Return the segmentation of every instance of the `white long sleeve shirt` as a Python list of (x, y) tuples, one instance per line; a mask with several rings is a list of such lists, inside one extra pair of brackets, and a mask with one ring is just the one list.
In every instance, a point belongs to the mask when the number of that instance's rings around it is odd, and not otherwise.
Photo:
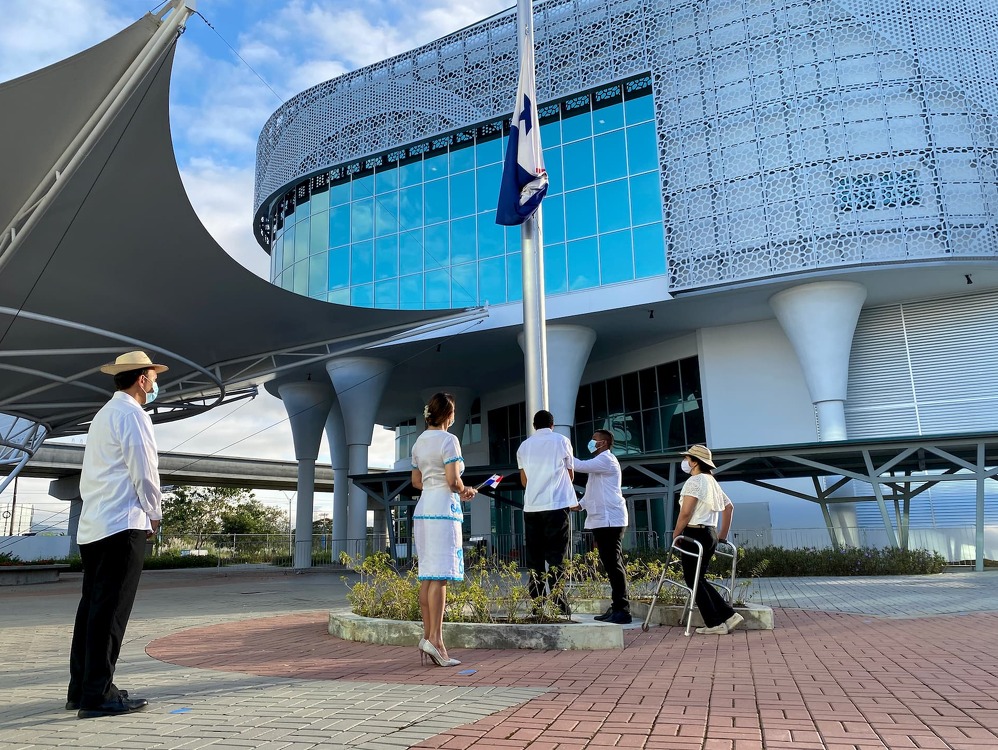
[(580, 503), (587, 512), (585, 524), (586, 529), (610, 527), (628, 527), (628, 517), (626, 501), (621, 491), (622, 475), (619, 463), (615, 455), (607, 450), (590, 459), (573, 459), (574, 471), (588, 474), (585, 493)]
[(152, 531), (151, 520), (162, 519), (160, 483), (157, 448), (151, 419), (134, 398), (119, 390), (96, 414), (88, 432), (80, 481), (80, 493), (83, 501), (77, 536), (77, 544), (88, 544), (129, 529)]

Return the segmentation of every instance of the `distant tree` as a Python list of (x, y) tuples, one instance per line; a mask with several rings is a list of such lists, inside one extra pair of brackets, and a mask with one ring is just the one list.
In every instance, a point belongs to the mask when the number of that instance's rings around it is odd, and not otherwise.
[(194, 538), (195, 548), (201, 548), (210, 535), (220, 533), (235, 534), (252, 533), (256, 534), (281, 533), (287, 528), (287, 514), (281, 510), (265, 506), (248, 490), (228, 488), (181, 486), (163, 497), (163, 529), (165, 534), (187, 535)]
[(332, 520), (329, 518), (321, 518), (313, 521), (313, 534), (318, 535), (318, 534), (329, 535), (332, 533)]

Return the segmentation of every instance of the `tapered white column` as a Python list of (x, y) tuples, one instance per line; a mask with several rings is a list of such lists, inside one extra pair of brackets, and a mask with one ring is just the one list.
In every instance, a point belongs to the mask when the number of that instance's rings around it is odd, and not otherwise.
[(295, 533), (294, 569), (311, 568), (315, 470), (323, 429), (333, 401), (333, 394), (328, 383), (308, 382), (286, 383), (278, 386), (278, 392), (289, 416), (298, 467), (298, 476)]
[[(593, 330), (585, 327), (572, 325), (548, 325), (547, 330), (549, 409), (555, 420), (555, 431), (570, 438), (574, 419), (579, 387), (589, 356), (597, 336)], [(531, 429), (532, 412), (526, 415), (528, 433)], [(521, 348), (525, 345), (522, 332), (518, 337)]]
[[(846, 440), (848, 435), (843, 407), (847, 396), (849, 361), (856, 324), (867, 295), (865, 287), (855, 282), (828, 281), (807, 284), (782, 291), (770, 298), (770, 304), (796, 353), (816, 411), (820, 441)], [(855, 543), (853, 531), (857, 525), (855, 503), (834, 503), (828, 509), (846, 542)]]
[(334, 399), (325, 423), (325, 430), (330, 450), (330, 459), (334, 477), (333, 512), (331, 529), (333, 562), (337, 561), (341, 552), (346, 550), (345, 544), (348, 534), (349, 462), (349, 455), (343, 417), (338, 399)]
[[(326, 368), (335, 389), (343, 418), (348, 452), (349, 474), (363, 474), (368, 472), (369, 449), (373, 438), (374, 421), (380, 401), (394, 365), (388, 360), (368, 357), (345, 357), (328, 362)], [(363, 557), (366, 552), (366, 542), (368, 499), (363, 490), (351, 484), (349, 491), (347, 527), (348, 553), (355, 557)]]

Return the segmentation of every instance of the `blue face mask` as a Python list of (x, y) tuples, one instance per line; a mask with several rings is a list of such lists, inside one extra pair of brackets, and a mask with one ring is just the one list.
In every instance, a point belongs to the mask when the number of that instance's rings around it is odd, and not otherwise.
[(156, 400), (159, 391), (158, 382), (152, 380), (152, 391), (146, 393), (146, 405), (150, 404)]
[(587, 445), (588, 449), (591, 454), (597, 452), (597, 442), (594, 440), (590, 440)]

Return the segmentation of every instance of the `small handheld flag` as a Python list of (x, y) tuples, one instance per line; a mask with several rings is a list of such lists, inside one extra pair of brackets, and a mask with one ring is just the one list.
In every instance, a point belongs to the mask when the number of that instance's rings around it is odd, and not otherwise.
[(500, 483), (504, 476), (496, 474), (493, 475), (480, 484), (475, 488), (476, 490), (480, 489), (484, 487), (495, 488)]

